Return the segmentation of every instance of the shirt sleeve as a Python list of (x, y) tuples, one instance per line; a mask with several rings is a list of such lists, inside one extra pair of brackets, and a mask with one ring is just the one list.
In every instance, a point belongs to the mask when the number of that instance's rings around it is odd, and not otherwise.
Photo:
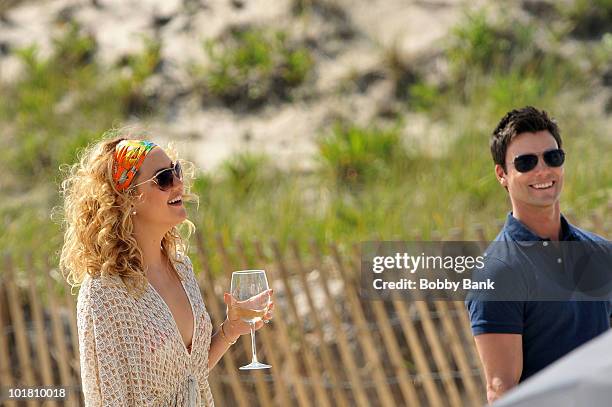
[(120, 341), (117, 328), (118, 320), (99, 298), (98, 294), (89, 280), (81, 287), (77, 304), (77, 313), (82, 389), (86, 407), (129, 405), (127, 385), (127, 376), (128, 372), (127, 359), (121, 350)]
[(519, 334), (523, 334), (524, 307), (524, 303), (516, 301), (467, 301), (466, 304), (470, 319), (472, 331), (474, 336), (487, 333), (498, 333)]
[(497, 259), (489, 259), (485, 264), (485, 268), (482, 272), (481, 279), (488, 278), (495, 282), (497, 292), (491, 293), (485, 293), (469, 292), (465, 303), (470, 319), (472, 331), (474, 336), (487, 333), (523, 334), (525, 311), (525, 301), (520, 301), (527, 298), (527, 286), (520, 272), (511, 269), (503, 262)]

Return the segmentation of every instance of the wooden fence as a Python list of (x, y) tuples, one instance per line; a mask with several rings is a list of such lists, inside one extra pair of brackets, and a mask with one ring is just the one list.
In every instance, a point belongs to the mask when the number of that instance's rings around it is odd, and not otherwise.
[[(359, 296), (360, 262), (358, 247), (320, 247), (316, 244), (301, 248), (295, 243), (228, 242), (220, 238), (205, 243), (200, 235), (196, 234), (191, 256), (207, 308), (215, 327), (224, 319), (223, 290), (228, 291), (231, 271), (250, 267), (265, 268), (275, 295), (277, 305), (273, 322), (257, 332), (258, 358), (274, 366), (268, 371), (240, 372), (237, 367), (250, 361), (250, 340), (246, 335), (225, 354), (208, 379), (218, 406), (377, 406), (482, 406), (485, 401), (484, 380), (463, 302), (429, 302), (394, 299), (386, 302), (364, 300)], [(0, 390), (17, 387), (60, 386), (67, 388), (69, 397), (65, 400), (0, 401), (1, 406), (35, 406), (82, 405), (76, 314), (76, 295), (71, 295), (56, 270), (48, 261), (41, 263), (29, 258), (18, 267), (5, 255), (3, 271), (0, 277)]]

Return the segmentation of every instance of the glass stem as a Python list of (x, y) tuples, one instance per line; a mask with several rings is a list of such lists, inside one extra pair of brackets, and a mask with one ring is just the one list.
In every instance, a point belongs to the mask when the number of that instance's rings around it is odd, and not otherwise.
[(255, 332), (255, 323), (250, 323), (251, 342), (252, 346), (252, 362), (250, 363), (258, 363), (256, 352)]

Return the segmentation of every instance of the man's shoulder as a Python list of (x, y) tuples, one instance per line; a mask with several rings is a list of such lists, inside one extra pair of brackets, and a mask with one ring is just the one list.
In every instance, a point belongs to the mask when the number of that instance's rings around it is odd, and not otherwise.
[(595, 233), (578, 227), (574, 225), (571, 225), (572, 232), (579, 241), (587, 241), (599, 243), (610, 243), (607, 239)]
[(502, 228), (497, 235), (493, 240), (493, 242), (502, 242), (511, 241), (513, 240), (511, 236), (505, 229), (506, 228)]

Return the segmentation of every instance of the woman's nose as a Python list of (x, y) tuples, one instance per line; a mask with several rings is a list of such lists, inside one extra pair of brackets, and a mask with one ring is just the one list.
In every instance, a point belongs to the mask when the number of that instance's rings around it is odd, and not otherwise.
[(174, 182), (174, 186), (175, 185), (179, 187), (182, 189), (184, 184), (182, 177), (178, 177), (173, 171)]

